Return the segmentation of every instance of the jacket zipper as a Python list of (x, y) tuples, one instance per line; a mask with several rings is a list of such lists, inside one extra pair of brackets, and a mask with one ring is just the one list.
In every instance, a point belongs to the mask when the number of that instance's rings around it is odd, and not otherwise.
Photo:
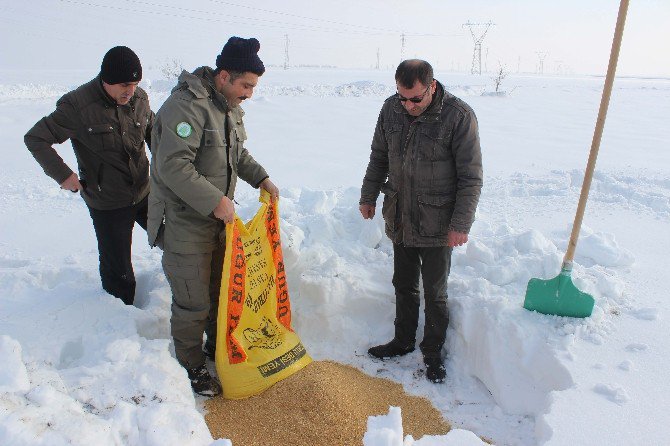
[[(408, 200), (406, 196), (403, 202), (403, 207), (408, 206), (408, 215), (410, 223), (410, 229), (407, 234), (411, 240), (411, 223), (413, 215), (412, 214), (412, 192), (411, 188), (413, 173), (413, 168), (415, 165), (410, 158), (410, 164), (407, 172), (407, 176), (409, 180), (410, 188)], [(416, 127), (417, 119), (415, 119), (410, 125), (403, 149), (403, 184), (404, 182), (404, 177), (405, 167), (408, 157), (409, 142), (412, 136), (416, 131)], [(403, 220), (401, 224), (403, 235), (403, 244), (407, 242), (405, 235), (407, 226)], [(403, 212), (401, 210), (401, 221), (402, 219)], [(404, 190), (403, 189), (401, 184), (400, 190)]]

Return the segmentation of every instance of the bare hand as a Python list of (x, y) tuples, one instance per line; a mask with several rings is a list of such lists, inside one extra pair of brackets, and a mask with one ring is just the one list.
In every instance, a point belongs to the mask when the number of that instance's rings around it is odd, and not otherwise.
[(269, 178), (267, 178), (261, 182), (260, 187), (270, 193), (272, 200), (275, 200), (279, 198), (279, 189), (272, 182)]
[(60, 184), (61, 189), (68, 190), (75, 193), (83, 189), (78, 177), (76, 173), (72, 173), (67, 179)]
[(461, 246), (468, 242), (468, 233), (462, 233), (451, 230), (448, 233), (448, 238), (447, 242), (449, 247)]
[(359, 207), (360, 212), (364, 219), (371, 219), (374, 217), (375, 213), (375, 205), (369, 204), (361, 204)]
[(214, 216), (219, 219), (223, 221), (227, 224), (233, 222), (235, 213), (234, 205), (232, 201), (225, 195), (213, 211)]

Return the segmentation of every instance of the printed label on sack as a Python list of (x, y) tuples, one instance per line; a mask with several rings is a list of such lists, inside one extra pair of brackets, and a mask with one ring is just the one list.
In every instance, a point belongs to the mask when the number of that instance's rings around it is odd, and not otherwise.
[(282, 371), (298, 361), (306, 355), (306, 351), (302, 343), (298, 343), (294, 348), (282, 355), (272, 360), (257, 367), (262, 376), (266, 378)]

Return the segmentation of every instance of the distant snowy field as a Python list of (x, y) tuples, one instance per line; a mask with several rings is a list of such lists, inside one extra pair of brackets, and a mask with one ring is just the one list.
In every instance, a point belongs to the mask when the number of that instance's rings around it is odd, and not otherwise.
[[(470, 431), (505, 445), (564, 445), (571, 444), (644, 445), (667, 443), (670, 420), (666, 410), (670, 389), (662, 371), (670, 369), (666, 268), (670, 239), (670, 79), (616, 79), (573, 276), (579, 287), (596, 297), (593, 316), (584, 320), (537, 315), (521, 308), (528, 278), (556, 276), (567, 244), (602, 91), (603, 78), (511, 76), (504, 81), (505, 98), (481, 95), (492, 90), (492, 79), (438, 72), (437, 78), (474, 108), (479, 120), (486, 179), (476, 221), (468, 246), (455, 250), (449, 288), (448, 379), (444, 385), (431, 385), (417, 371), (421, 366), (420, 352), (386, 363), (372, 361), (365, 352), (370, 345), (390, 340), (394, 310), (391, 245), (383, 234), (382, 220), (362, 221), (357, 209), (358, 191), (368, 159), (373, 128), (383, 99), (395, 91), (392, 71), (271, 70), (264, 75), (253, 99), (244, 104), (251, 154), (265, 166), (281, 190), (280, 217), (296, 330), (313, 357), (349, 363), (368, 373), (401, 382), (409, 393), (427, 397), (459, 430), (442, 439), (427, 438), (407, 443), (418, 446), (479, 444)], [(0, 126), (3, 130), (0, 215), (0, 444), (22, 445), (97, 444), (162, 445), (208, 445), (212, 441), (185, 374), (172, 356), (169, 332), (170, 289), (161, 271), (160, 252), (148, 248), (143, 230), (135, 231), (133, 259), (138, 283), (136, 306), (128, 308), (104, 293), (99, 283), (95, 238), (86, 207), (77, 195), (64, 192), (44, 175), (23, 144), (23, 135), (39, 119), (52, 111), (59, 96), (95, 76), (94, 72), (0, 70)], [(365, 446), (397, 445), (400, 413), (393, 411), (370, 421)], [(143, 82), (157, 111), (174, 84), (149, 71)], [(247, 220), (257, 209), (257, 192), (243, 185), (237, 190), (238, 213)], [(72, 167), (75, 160), (68, 142), (58, 150)]]

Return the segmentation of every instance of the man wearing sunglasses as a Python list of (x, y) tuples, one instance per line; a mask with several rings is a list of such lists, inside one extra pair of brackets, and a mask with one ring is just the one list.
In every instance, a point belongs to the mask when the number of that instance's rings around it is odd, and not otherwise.
[(382, 210), (387, 236), (393, 241), (394, 257), (393, 282), (396, 300), (395, 335), (390, 342), (370, 348), (367, 353), (376, 358), (383, 359), (404, 355), (414, 351), (420, 308), (419, 278), (423, 280), (425, 304), (425, 319), (424, 336), (420, 346), (426, 368), (426, 377), (433, 382), (443, 382), (446, 376), (442, 355), (449, 318), (447, 303), (447, 283), (453, 247), (465, 244), (474, 219), (483, 181), (482, 161), (476, 116), (468, 105), (448, 92), (443, 85), (434, 79), (432, 66), (424, 60), (405, 60), (398, 67), (395, 75), (397, 93), (384, 102), (374, 133), (370, 159), (363, 182), (359, 209), (364, 219), (374, 218), (377, 199), (381, 191), (384, 195)]

